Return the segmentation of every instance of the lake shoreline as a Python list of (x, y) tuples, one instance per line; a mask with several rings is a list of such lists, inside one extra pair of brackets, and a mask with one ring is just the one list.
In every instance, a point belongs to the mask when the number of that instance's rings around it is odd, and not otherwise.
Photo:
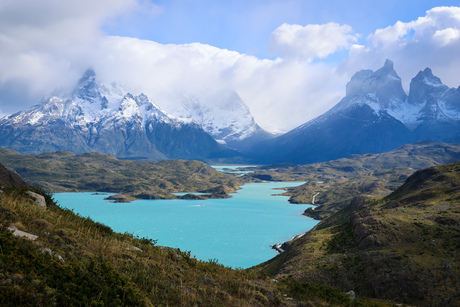
[(114, 231), (158, 239), (159, 245), (191, 251), (196, 258), (205, 261), (209, 259), (218, 259), (223, 265), (235, 268), (249, 268), (269, 260), (276, 255), (270, 246), (274, 241), (283, 242), (288, 238), (294, 238), (315, 226), (318, 222), (301, 215), (310, 204), (292, 206), (287, 200), (287, 196), (276, 197), (285, 191), (277, 189), (300, 185), (303, 182), (272, 182), (270, 183), (247, 183), (230, 198), (226, 199), (186, 200), (182, 199), (164, 200), (137, 200), (129, 204), (111, 203), (104, 199), (107, 195), (91, 195), (95, 192), (77, 193), (59, 193), (56, 198), (63, 208), (72, 209), (82, 215), (111, 227)]

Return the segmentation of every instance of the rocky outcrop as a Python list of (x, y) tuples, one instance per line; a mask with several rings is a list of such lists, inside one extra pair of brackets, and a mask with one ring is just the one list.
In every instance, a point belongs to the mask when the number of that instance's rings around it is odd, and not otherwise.
[(349, 218), (349, 222), (352, 226), (353, 235), (353, 239), (360, 249), (366, 249), (373, 248), (384, 245), (379, 239), (375, 231), (379, 229), (379, 225), (378, 221), (374, 218), (369, 209), (366, 205), (366, 198), (361, 196), (356, 196), (352, 201), (351, 205), (353, 211)]
[(0, 163), (0, 186), (9, 187), (18, 187), (27, 186), (27, 185), (22, 178), (18, 175), (10, 171), (2, 165)]
[(20, 230), (15, 226), (11, 226), (6, 228), (12, 232), (14, 236), (24, 238), (29, 240), (34, 241), (38, 239), (38, 236)]
[(46, 209), (47, 207), (46, 201), (44, 197), (43, 196), (33, 192), (29, 191), (28, 191), (25, 193), (32, 197), (37, 204)]

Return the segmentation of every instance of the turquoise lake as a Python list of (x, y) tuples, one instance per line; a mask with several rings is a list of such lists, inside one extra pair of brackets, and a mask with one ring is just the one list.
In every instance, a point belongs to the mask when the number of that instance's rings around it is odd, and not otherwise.
[(81, 215), (110, 226), (114, 231), (132, 233), (141, 237), (146, 237), (158, 240), (157, 245), (179, 248), (183, 251), (189, 251), (198, 259), (206, 261), (216, 259), (223, 265), (235, 268), (247, 268), (268, 260), (278, 254), (269, 246), (289, 240), (294, 236), (307, 231), (316, 225), (317, 221), (301, 215), (310, 205), (289, 204), (287, 196), (276, 196), (272, 194), (282, 194), (284, 190), (273, 190), (277, 188), (297, 186), (302, 183), (282, 182), (274, 183), (248, 183), (227, 199), (189, 200), (139, 200), (129, 203), (113, 203), (103, 200), (108, 195), (95, 195), (91, 192), (81, 193), (55, 193), (54, 197), (62, 207), (72, 209)]

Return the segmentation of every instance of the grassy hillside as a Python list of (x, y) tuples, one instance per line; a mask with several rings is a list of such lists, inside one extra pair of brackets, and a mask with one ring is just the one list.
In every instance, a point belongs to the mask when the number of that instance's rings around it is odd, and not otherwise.
[[(52, 205), (46, 211), (36, 206), (30, 198), (17, 188), (5, 188), (0, 197), (0, 305), (60, 305), (257, 306), (385, 306), (393, 301), (417, 305), (459, 306), (460, 265), (460, 162), (427, 169), (413, 174), (415, 169), (460, 160), (460, 145), (435, 142), (423, 142), (404, 146), (389, 153), (361, 155), (329, 162), (300, 166), (285, 164), (264, 167), (242, 180), (309, 180), (307, 184), (289, 191), (292, 201), (308, 202), (315, 193), (321, 205), (314, 210), (323, 220), (309, 233), (283, 246), (285, 252), (252, 270), (232, 270), (219, 265), (216, 259), (203, 262), (191, 258), (189, 253), (155, 245), (154, 240), (115, 233), (108, 227)], [(124, 193), (130, 197), (174, 197), (170, 192), (212, 191), (220, 198), (243, 182), (239, 178), (218, 172), (198, 161), (166, 161), (154, 163), (124, 161), (96, 153), (75, 156), (67, 151), (37, 155), (22, 155), (3, 148), (0, 152), (0, 160), (26, 177), (27, 181), (55, 191), (90, 190)], [(12, 226), (39, 236), (36, 242), (14, 237), (6, 227)], [(345, 293), (352, 289), (359, 299), (352, 299)]]
[[(7, 190), (1, 194), (0, 219), (0, 244), (1, 248), (0, 263), (0, 305), (32, 305), (36, 306), (67, 305), (121, 306), (164, 305), (242, 306), (263, 305), (276, 305), (280, 303), (280, 298), (273, 282), (249, 271), (233, 270), (220, 265), (214, 260), (202, 262), (190, 257), (190, 253), (169, 248), (157, 247), (152, 240), (144, 238), (136, 238), (129, 234), (114, 233), (109, 227), (74, 214), (57, 206), (50, 206), (45, 210), (35, 204), (23, 194), (17, 191)], [(40, 236), (35, 242), (13, 236), (6, 226), (15, 226), (19, 229)]]
[(285, 195), (289, 195), (291, 203), (311, 203), (314, 194), (316, 208), (312, 210), (307, 210), (306, 215), (318, 219), (322, 219), (348, 205), (353, 198), (358, 195), (365, 195), (376, 197), (387, 195), (403, 184), (407, 177), (417, 170), (432, 166), (455, 162), (460, 160), (460, 144), (449, 144), (431, 141), (424, 141), (406, 145), (391, 151), (378, 154), (371, 154), (353, 155), (348, 158), (319, 163), (303, 165), (281, 164), (262, 167), (252, 174), (248, 175), (247, 178), (255, 178), (267, 180), (284, 180), (307, 181), (304, 185), (290, 189)]
[(213, 197), (228, 197), (227, 193), (239, 188), (244, 183), (234, 176), (216, 171), (207, 164), (197, 161), (171, 160), (156, 162), (141, 162), (120, 160), (112, 156), (99, 153), (89, 153), (78, 155), (63, 151), (54, 153), (32, 154), (23, 155), (9, 149), (0, 149), (0, 162), (6, 166), (14, 170), (27, 182), (53, 192), (84, 191), (97, 191), (119, 193), (114, 199), (129, 200), (136, 198), (150, 199), (165, 198), (175, 198), (172, 192), (206, 192)]
[(277, 278), (286, 277), (301, 282), (318, 282), (338, 287), (344, 291), (353, 290), (360, 296), (390, 299), (399, 302), (418, 305), (455, 306), (460, 305), (460, 227), (460, 162), (420, 170), (409, 177), (403, 185), (385, 198), (374, 199), (362, 196), (355, 197), (346, 207), (320, 222), (317, 227), (302, 237), (287, 244), (283, 247), (286, 251), (260, 266)]
[[(110, 228), (57, 206), (47, 194), (47, 210), (39, 206), (24, 192), (26, 188), (11, 188), (1, 188), (0, 197), (0, 306), (305, 306), (388, 306), (383, 302), (355, 299), (335, 288), (320, 284), (291, 282), (287, 280), (274, 280), (255, 270), (234, 270), (223, 266), (215, 259), (204, 262), (191, 257), (189, 252), (155, 245), (155, 241), (148, 238), (139, 238), (127, 233), (123, 234), (113, 232)], [(39, 237), (35, 240), (14, 236), (8, 228), (13, 227)]]

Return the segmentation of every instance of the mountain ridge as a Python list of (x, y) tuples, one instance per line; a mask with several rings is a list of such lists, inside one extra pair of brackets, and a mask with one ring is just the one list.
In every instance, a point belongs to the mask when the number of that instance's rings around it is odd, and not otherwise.
[(174, 118), (162, 110), (145, 94), (134, 95), (114, 82), (108, 85), (97, 82), (95, 71), (89, 68), (78, 82), (73, 91), (59, 96), (53, 96), (27, 110), (0, 119), (0, 146), (17, 150), (24, 153), (37, 153), (64, 150), (80, 153), (97, 151), (123, 158), (136, 157), (144, 157), (154, 160), (161, 160), (175, 158), (202, 159), (230, 157), (238, 154), (221, 146), (195, 122), (189, 119)]
[(302, 164), (330, 160), (345, 157), (351, 154), (358, 154), (370, 152), (376, 153), (393, 149), (405, 144), (427, 139), (446, 142), (460, 142), (460, 89), (449, 88), (441, 83), (440, 79), (434, 76), (429, 68), (420, 72), (413, 78), (408, 97), (403, 90), (400, 78), (394, 69), (392, 61), (387, 60), (382, 68), (376, 71), (364, 70), (357, 72), (348, 83), (346, 95), (343, 99), (328, 111), (279, 137), (261, 142), (249, 155), (266, 163), (289, 162)]
[(0, 160), (6, 166), (17, 172), (28, 183), (53, 192), (69, 192), (73, 191), (82, 192), (102, 192), (119, 193), (111, 199), (125, 202), (136, 199), (168, 199), (181, 198), (174, 195), (175, 192), (202, 192), (207, 194), (195, 197), (201, 199), (230, 197), (227, 193), (235, 192), (243, 182), (234, 176), (220, 172), (201, 161), (187, 160), (169, 160), (153, 162), (141, 161), (120, 160), (113, 156), (94, 152), (76, 155), (67, 151), (51, 152), (39, 154), (22, 154), (10, 149), (0, 149)]

